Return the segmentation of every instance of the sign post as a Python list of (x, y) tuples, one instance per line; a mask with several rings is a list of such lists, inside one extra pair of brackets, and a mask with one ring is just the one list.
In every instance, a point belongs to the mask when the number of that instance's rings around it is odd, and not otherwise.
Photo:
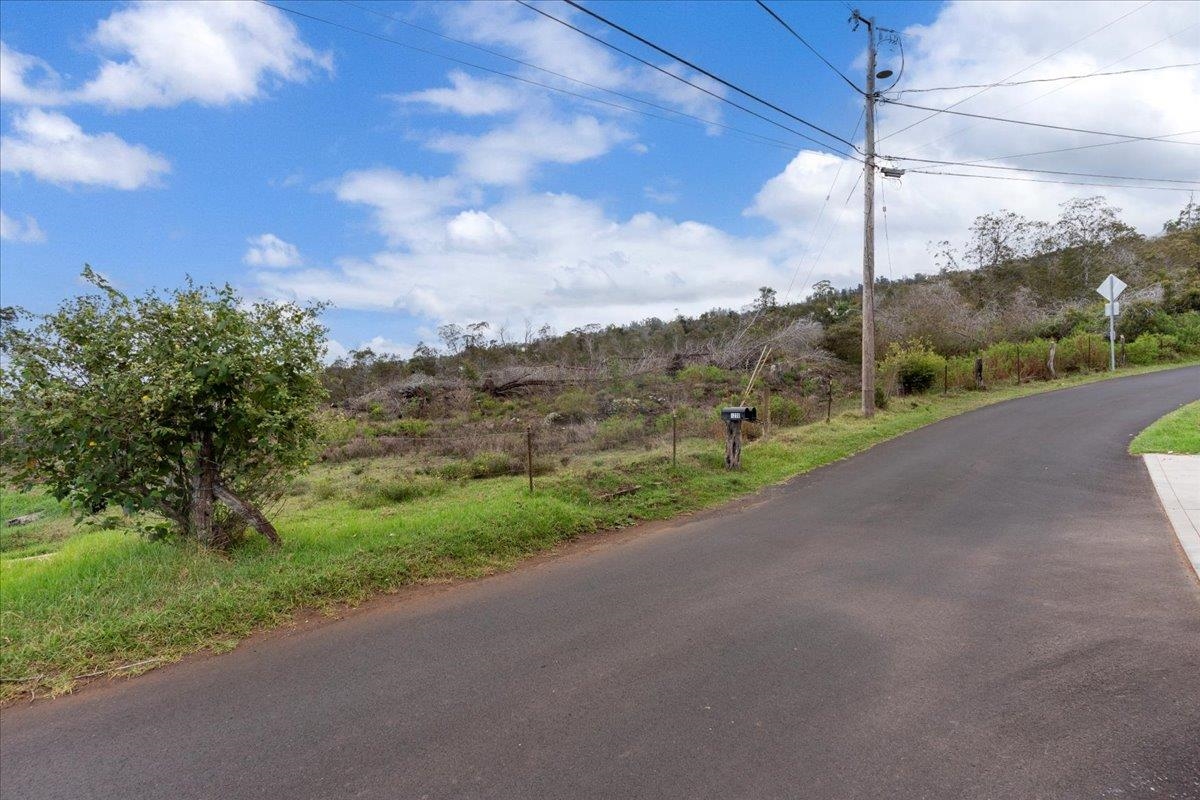
[(1096, 290), (1106, 301), (1105, 312), (1109, 320), (1110, 361), (1110, 371), (1115, 371), (1116, 351), (1115, 318), (1120, 312), (1120, 304), (1117, 299), (1127, 286), (1121, 279), (1110, 273)]

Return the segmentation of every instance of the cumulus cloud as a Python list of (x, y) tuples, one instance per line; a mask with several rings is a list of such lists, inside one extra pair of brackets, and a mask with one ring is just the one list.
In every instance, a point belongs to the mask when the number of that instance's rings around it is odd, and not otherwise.
[[(715, 305), (739, 306), (751, 299), (752, 287), (780, 281), (783, 272), (758, 241), (731, 236), (711, 226), (643, 213), (622, 221), (608, 217), (600, 206), (571, 194), (522, 194), (492, 206), (455, 213), (444, 210), (432, 215), (449, 235), (412, 241), (406, 250), (381, 252), (367, 257), (342, 259), (336, 269), (316, 269), (259, 275), (263, 288), (280, 296), (328, 298), (341, 307), (402, 310), (431, 319), (519, 320), (527, 316), (561, 326), (702, 311)], [(385, 237), (393, 234), (385, 212), (376, 218)]]
[(112, 133), (86, 134), (79, 125), (62, 113), (31, 109), (17, 116), (13, 124), (14, 135), (0, 136), (0, 170), (19, 174), (28, 173), (41, 180), (62, 185), (74, 184), (131, 190), (154, 185), (171, 169), (168, 160), (140, 145), (130, 144)]
[(0, 96), (10, 103), (40, 106), (91, 103), (118, 110), (169, 107), (188, 102), (217, 106), (258, 100), (271, 83), (303, 82), (316, 70), (332, 70), (332, 56), (317, 52), (302, 41), (295, 26), (278, 10), (256, 2), (141, 2), (119, 9), (100, 22), (88, 41), (98, 52), (106, 54), (95, 76), (78, 87), (66, 88), (55, 71), (43, 60), (0, 45)]
[(337, 184), (335, 190), (337, 198), (343, 202), (366, 205), (373, 210), (376, 227), (391, 245), (411, 245), (444, 239), (444, 222), (441, 218), (442, 212), (467, 205), (478, 197), (478, 192), (452, 177), (428, 178), (383, 168), (356, 171), (346, 174)]
[(459, 172), (466, 177), (484, 184), (507, 185), (523, 183), (530, 178), (535, 168), (544, 163), (573, 164), (592, 159), (606, 153), (616, 144), (630, 139), (633, 135), (616, 124), (601, 121), (591, 116), (581, 115), (567, 121), (533, 113), (520, 116), (511, 123), (498, 126), (478, 136), (453, 134), (441, 136), (429, 142), (428, 146), (436, 151), (456, 154), (460, 157)]
[(330, 55), (316, 53), (301, 40), (294, 25), (277, 10), (258, 3), (207, 2), (203, 3), (141, 3), (115, 12), (99, 24), (92, 40), (101, 50), (115, 54), (114, 60), (105, 60), (97, 75), (78, 91), (78, 99), (121, 109), (168, 107), (192, 100), (205, 105), (223, 105), (260, 98), (268, 81), (293, 82), (306, 80), (313, 68), (330, 69)]
[(298, 266), (303, 262), (297, 246), (283, 240), (271, 233), (265, 233), (258, 236), (251, 237), (247, 240), (250, 245), (243, 258), (244, 263), (253, 266), (284, 268)]
[(10, 217), (0, 209), (0, 239), (8, 241), (27, 243), (39, 243), (44, 242), (46, 238), (36, 219), (30, 215), (26, 215), (20, 220)]
[(26, 105), (57, 105), (63, 101), (60, 77), (47, 62), (39, 58), (12, 49), (0, 40), (0, 101), (13, 104)]
[(519, 109), (523, 103), (523, 95), (509, 84), (503, 84), (498, 81), (475, 78), (460, 70), (454, 70), (448, 76), (451, 86), (429, 89), (393, 96), (398, 102), (430, 105), (437, 109), (467, 116), (494, 115)]

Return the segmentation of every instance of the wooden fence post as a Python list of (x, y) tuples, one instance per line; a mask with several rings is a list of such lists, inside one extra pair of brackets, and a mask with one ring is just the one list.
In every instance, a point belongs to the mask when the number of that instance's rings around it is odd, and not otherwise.
[(975, 360), (974, 369), (974, 379), (976, 384), (976, 388), (980, 390), (984, 389), (984, 361), (982, 356), (977, 356)]
[(832, 379), (829, 377), (826, 378), (826, 423), (828, 424), (831, 420), (832, 394)]
[(672, 411), (671, 421), (672, 441), (672, 467), (677, 468), (677, 416), (675, 411)]
[(763, 397), (765, 416), (763, 438), (765, 440), (769, 437), (771, 426), (770, 395), (770, 390), (769, 386), (764, 386), (763, 393)]
[(944, 365), (944, 376), (943, 395), (948, 395), (948, 361)]
[(728, 470), (740, 469), (740, 458), (742, 446), (741, 435), (741, 419), (728, 419), (726, 423), (726, 450), (725, 463)]
[(1015, 382), (1018, 386), (1020, 383), (1021, 375), (1020, 348), (1018, 345), (1016, 348), (1016, 370), (1015, 368), (1016, 376)]
[(529, 491), (532, 493), (534, 489), (534, 485), (533, 480), (534, 476), (533, 461), (533, 440), (532, 427), (527, 425), (526, 434), (527, 456), (527, 467)]

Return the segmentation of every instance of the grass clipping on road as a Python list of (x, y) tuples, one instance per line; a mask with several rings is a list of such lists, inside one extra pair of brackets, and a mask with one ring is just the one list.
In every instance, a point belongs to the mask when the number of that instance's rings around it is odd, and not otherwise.
[[(771, 439), (747, 446), (740, 472), (724, 471), (722, 444), (711, 439), (682, 442), (678, 468), (671, 467), (669, 452), (627, 453), (623, 461), (574, 468), (541, 480), (531, 495), (522, 477), (450, 482), (440, 491), (389, 504), (370, 504), (310, 493), (293, 499), (276, 520), (284, 541), (281, 551), (270, 550), (253, 538), (227, 556), (202, 551), (189, 544), (153, 542), (121, 529), (75, 533), (52, 555), (0, 560), (0, 701), (36, 693), (61, 693), (97, 675), (132, 674), (201, 650), (224, 651), (255, 630), (286, 624), (305, 608), (331, 610), (409, 585), (478, 577), (508, 569), (525, 557), (579, 535), (705, 508), (840, 459), (930, 423), (997, 401), (1103, 379), (1105, 372), (1041, 383), (992, 388), (983, 392), (896, 398), (870, 422), (849, 411), (824, 422), (773, 431)], [(371, 469), (403, 473), (399, 460), (378, 460)], [(1166, 367), (1119, 371), (1126, 376)], [(335, 478), (338, 467), (318, 467), (326, 471)]]
[(1200, 400), (1186, 405), (1162, 417), (1135, 437), (1131, 442), (1129, 452), (1135, 455), (1152, 453), (1169, 454), (1200, 454)]

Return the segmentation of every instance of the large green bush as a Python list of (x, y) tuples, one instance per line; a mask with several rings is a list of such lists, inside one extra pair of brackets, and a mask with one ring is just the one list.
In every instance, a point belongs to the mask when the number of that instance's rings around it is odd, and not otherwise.
[(1127, 343), (1125, 347), (1125, 358), (1128, 363), (1136, 365), (1148, 365), (1163, 361), (1170, 361), (1179, 358), (1178, 343), (1176, 338), (1169, 335), (1150, 333), (1145, 333), (1132, 342)]
[(945, 358), (937, 353), (926, 343), (919, 341), (911, 341), (904, 345), (895, 342), (890, 345), (881, 365), (884, 374), (894, 374), (898, 385), (904, 394), (916, 394), (928, 391), (943, 374), (946, 364)]
[(111, 506), (160, 514), (174, 531), (212, 547), (227, 548), (249, 524), (276, 543), (278, 535), (259, 509), (282, 494), (285, 483), (307, 464), (318, 435), (315, 409), (325, 393), (320, 379), (326, 332), (317, 319), (320, 308), (273, 302), (247, 303), (229, 287), (187, 287), (170, 293), (128, 298), (88, 267), (83, 276), (99, 292), (69, 300), (30, 328), (5, 325), (2, 344), (6, 356), (0, 384), (5, 462), (22, 485), (43, 484), (51, 494), (85, 512)]
[(802, 424), (805, 419), (805, 406), (795, 400), (781, 395), (773, 395), (770, 399), (770, 418), (772, 425), (783, 426), (793, 426)]

